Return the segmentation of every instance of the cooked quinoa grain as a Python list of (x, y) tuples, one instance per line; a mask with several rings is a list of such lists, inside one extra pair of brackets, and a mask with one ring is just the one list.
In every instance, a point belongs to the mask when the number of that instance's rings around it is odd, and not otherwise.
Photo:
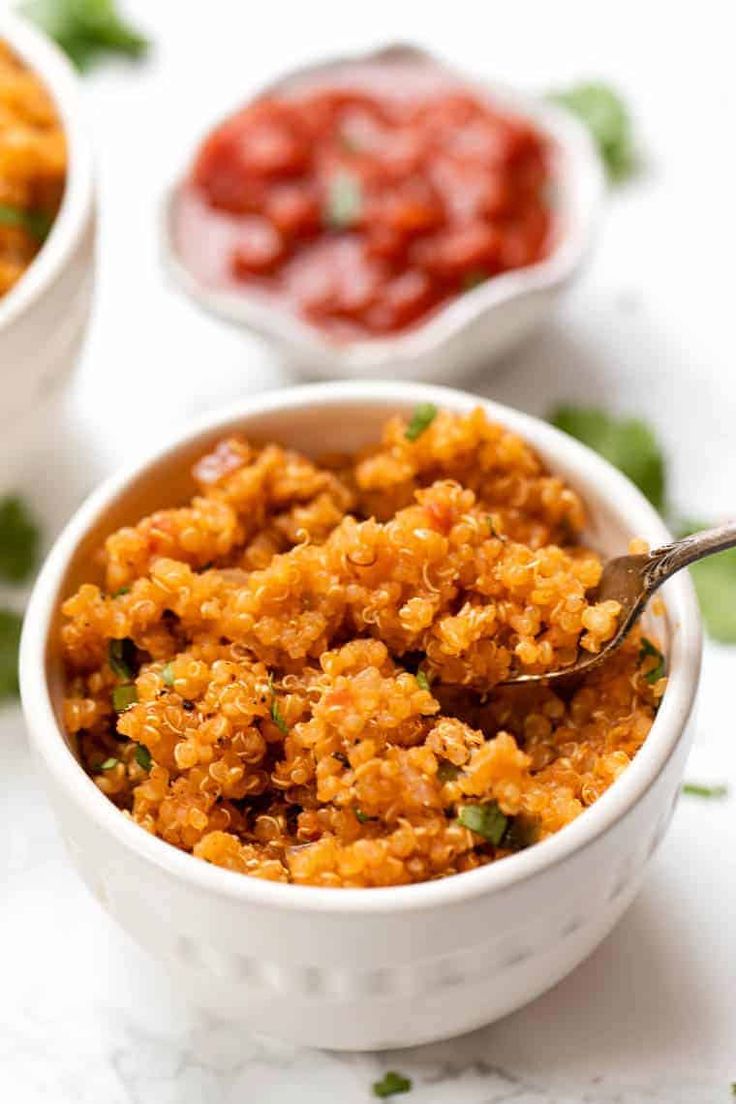
[(61, 635), (67, 674), (65, 724), (97, 786), (142, 828), (208, 862), (265, 879), (330, 887), (395, 885), (441, 877), (495, 861), (562, 828), (599, 797), (628, 765), (649, 732), (666, 679), (651, 680), (652, 657), (637, 628), (613, 657), (572, 689), (499, 685), (513, 671), (542, 672), (574, 661), (579, 646), (595, 653), (614, 634), (619, 610), (614, 602), (594, 604), (589, 597), (601, 574), (600, 557), (577, 542), (586, 517), (578, 495), (549, 473), (526, 442), (476, 411), (464, 416), (440, 411), (416, 437), (401, 417), (388, 421), (381, 442), (351, 457), (331, 457), (320, 465), (276, 445), (257, 446), (239, 437), (223, 441), (194, 465), (192, 501), (160, 511), (107, 537), (96, 577), (64, 602)]
[(65, 183), (67, 158), (65, 137), (52, 101), (39, 78), (23, 64), (4, 41), (0, 38), (0, 296), (16, 283), (38, 252), (59, 208)]

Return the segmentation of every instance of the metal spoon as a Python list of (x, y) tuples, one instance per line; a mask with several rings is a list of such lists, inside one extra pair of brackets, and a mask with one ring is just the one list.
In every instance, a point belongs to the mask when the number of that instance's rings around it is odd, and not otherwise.
[(620, 603), (621, 609), (616, 634), (605, 644), (600, 652), (594, 654), (579, 650), (576, 661), (571, 665), (544, 673), (515, 675), (504, 681), (502, 685), (545, 683), (572, 678), (591, 671), (601, 665), (621, 643), (643, 611), (647, 602), (660, 586), (678, 571), (696, 561), (713, 554), (736, 546), (736, 521), (697, 533), (646, 554), (627, 555), (615, 558), (606, 564), (599, 584), (592, 596), (593, 601), (600, 602), (612, 599)]

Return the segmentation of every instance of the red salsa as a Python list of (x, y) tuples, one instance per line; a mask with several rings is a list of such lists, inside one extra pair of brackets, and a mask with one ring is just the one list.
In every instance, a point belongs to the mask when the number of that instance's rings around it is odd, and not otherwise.
[(379, 84), (377, 90), (346, 86), (289, 89), (254, 101), (218, 126), (201, 145), (180, 199), (179, 237), (183, 258), (211, 282), (274, 294), (305, 318), (338, 339), (348, 340), (393, 334), (417, 323), (444, 303), (497, 274), (532, 264), (544, 258), (550, 244), (549, 153), (545, 140), (529, 121), (512, 115), (465, 88), (441, 86), (402, 96)]

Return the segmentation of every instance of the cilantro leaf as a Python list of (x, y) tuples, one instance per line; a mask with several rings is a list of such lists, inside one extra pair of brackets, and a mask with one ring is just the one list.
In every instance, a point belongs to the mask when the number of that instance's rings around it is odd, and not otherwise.
[(128, 638), (108, 640), (108, 664), (115, 675), (124, 681), (130, 681), (135, 673), (137, 657), (137, 649), (132, 639)]
[(574, 114), (585, 124), (597, 146), (610, 181), (621, 181), (629, 177), (636, 168), (636, 160), (630, 115), (624, 102), (614, 89), (602, 82), (585, 82), (564, 90), (552, 93), (550, 99)]
[(385, 1098), (393, 1095), (405, 1093), (410, 1091), (412, 1086), (411, 1080), (400, 1073), (393, 1071), (388, 1071), (381, 1080), (374, 1082), (372, 1087), (373, 1095), (380, 1098)]
[(437, 779), (443, 784), (449, 781), (453, 781), (458, 778), (461, 771), (459, 767), (447, 760), (443, 760), (438, 764), (437, 775)]
[(648, 670), (644, 676), (646, 682), (652, 685), (659, 681), (664, 675), (665, 671), (665, 661), (663, 653), (646, 637), (642, 637), (639, 655), (639, 664), (643, 663), (648, 658), (656, 658), (655, 666)]
[(333, 230), (341, 230), (348, 229), (359, 221), (362, 212), (363, 200), (361, 185), (359, 179), (351, 173), (342, 171), (335, 174), (329, 181), (323, 216), (324, 224)]
[(463, 826), (480, 835), (497, 847), (501, 842), (508, 824), (508, 818), (501, 811), (496, 801), (490, 801), (480, 804), (465, 805), (458, 811), (458, 820)]
[(40, 210), (30, 210), (10, 204), (0, 203), (0, 226), (23, 229), (40, 242), (43, 242), (48, 235), (53, 221), (53, 214)]
[(16, 496), (8, 496), (0, 501), (0, 580), (16, 583), (23, 582), (33, 571), (37, 558), (39, 539), (38, 528), (21, 499)]
[(553, 425), (591, 447), (630, 478), (657, 509), (662, 510), (665, 500), (665, 466), (663, 453), (651, 428), (638, 418), (618, 418), (600, 409), (562, 406), (554, 411), (550, 419)]
[(136, 748), (134, 755), (137, 764), (144, 770), (150, 770), (152, 759), (149, 749), (144, 744), (139, 744)]
[(120, 54), (136, 59), (146, 52), (149, 46), (149, 41), (118, 14), (114, 0), (27, 0), (23, 8), (25, 14), (63, 49), (78, 69), (84, 71), (105, 54)]
[(13, 611), (6, 609), (0, 609), (0, 701), (18, 695), (18, 650), (21, 632), (22, 618)]
[(429, 427), (436, 417), (438, 413), (437, 407), (431, 403), (420, 403), (415, 408), (404, 434), (405, 438), (411, 442), (416, 441), (425, 431)]
[(430, 691), (431, 687), (430, 679), (425, 671), (420, 668), (417, 672), (415, 678), (421, 690)]
[(289, 727), (280, 709), (274, 686), (273, 675), (269, 673), (268, 682), (269, 687), (272, 696), (270, 706), (270, 717), (272, 721), (283, 735), (289, 735)]
[(137, 702), (137, 690), (135, 684), (131, 683), (125, 683), (114, 687), (111, 694), (112, 704), (115, 711), (119, 713), (123, 712)]
[(708, 786), (702, 784), (685, 782), (682, 786), (682, 793), (689, 796), (695, 796), (705, 798), (713, 798), (718, 799), (725, 798), (729, 792), (729, 787), (723, 784)]

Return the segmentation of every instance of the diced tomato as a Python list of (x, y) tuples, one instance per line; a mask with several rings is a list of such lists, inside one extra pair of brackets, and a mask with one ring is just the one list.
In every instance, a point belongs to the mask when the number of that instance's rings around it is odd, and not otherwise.
[(246, 277), (250, 275), (266, 274), (272, 271), (285, 254), (283, 239), (273, 224), (266, 219), (258, 216), (249, 216), (241, 225), (237, 243), (233, 250), (231, 261), (234, 274), (240, 277)]

